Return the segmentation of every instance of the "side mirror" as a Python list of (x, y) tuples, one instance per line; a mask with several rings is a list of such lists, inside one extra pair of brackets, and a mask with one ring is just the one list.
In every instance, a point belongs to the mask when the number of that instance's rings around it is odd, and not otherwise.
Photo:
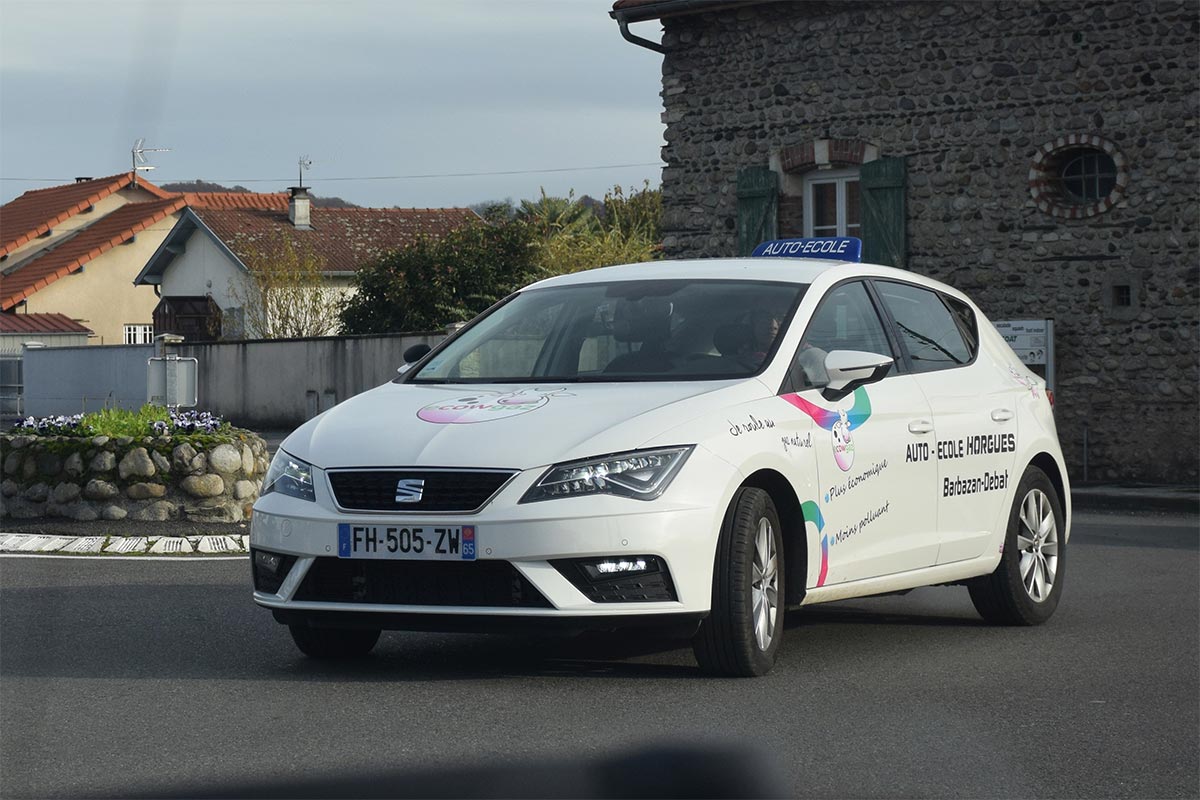
[(402, 375), (408, 371), (418, 361), (431, 351), (432, 348), (427, 344), (422, 343), (411, 346), (404, 351), (403, 356), (405, 363), (397, 368), (397, 373)]
[(835, 350), (827, 354), (824, 364), (828, 377), (828, 382), (824, 388), (824, 393), (827, 399), (838, 399), (847, 395), (859, 387), (880, 380), (888, 374), (894, 362), (891, 357), (863, 351)]
[(404, 361), (408, 364), (412, 364), (418, 361), (431, 351), (432, 348), (427, 344), (422, 343), (411, 346), (405, 350), (403, 355)]

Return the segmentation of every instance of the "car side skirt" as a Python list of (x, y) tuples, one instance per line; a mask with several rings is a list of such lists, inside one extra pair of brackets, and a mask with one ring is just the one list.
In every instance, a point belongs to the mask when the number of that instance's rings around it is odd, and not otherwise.
[(997, 551), (977, 558), (949, 563), (926, 568), (840, 584), (809, 588), (801, 605), (809, 605), (901, 591), (921, 587), (954, 582), (992, 573), (999, 562), (1001, 554)]

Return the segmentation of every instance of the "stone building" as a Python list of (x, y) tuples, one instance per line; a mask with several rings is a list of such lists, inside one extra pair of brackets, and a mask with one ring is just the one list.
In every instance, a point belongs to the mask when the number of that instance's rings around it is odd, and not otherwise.
[[(945, 281), (969, 293), (993, 320), (1053, 318), (1056, 332), (1056, 416), (1074, 479), (1194, 483), (1198, 476), (1198, 301), (1200, 297), (1200, 139), (1200, 5), (1195, 2), (1091, 2), (695, 2), (691, 0), (618, 0), (612, 13), (628, 39), (664, 53), (662, 90), (666, 145), (663, 149), (664, 245), (670, 257), (725, 256), (748, 252), (756, 241), (774, 236), (855, 235), (864, 238), (864, 260), (892, 264)], [(638, 35), (662, 22), (662, 45)]]

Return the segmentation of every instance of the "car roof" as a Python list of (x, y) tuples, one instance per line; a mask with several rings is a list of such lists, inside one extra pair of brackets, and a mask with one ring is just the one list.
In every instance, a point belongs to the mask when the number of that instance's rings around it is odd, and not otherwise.
[(876, 264), (823, 259), (775, 257), (760, 258), (720, 258), (653, 261), (591, 269), (547, 279), (531, 285), (526, 289), (590, 284), (615, 281), (680, 279), (711, 280), (727, 279), (773, 281), (812, 285), (820, 276), (827, 275), (832, 282), (855, 277), (873, 277), (917, 284), (946, 293), (968, 302), (969, 298), (953, 287), (914, 272)]
[(843, 265), (864, 266), (858, 263), (819, 259), (785, 258), (715, 258), (653, 261), (592, 269), (547, 279), (532, 285), (537, 288), (629, 280), (694, 279), (719, 279), (760, 280), (810, 284), (820, 275), (835, 267)]

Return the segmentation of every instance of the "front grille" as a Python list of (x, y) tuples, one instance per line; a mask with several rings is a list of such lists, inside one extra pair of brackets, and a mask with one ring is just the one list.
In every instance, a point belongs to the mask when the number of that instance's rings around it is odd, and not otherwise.
[(295, 596), (295, 600), (370, 604), (550, 608), (551, 604), (511, 563), (504, 561), (440, 562), (342, 559), (318, 556), (314, 561)]
[[(471, 512), (479, 509), (514, 475), (514, 471), (494, 470), (338, 470), (328, 472), (331, 488), (338, 504), (342, 509), (372, 511), (453, 512)], [(419, 501), (413, 502), (397, 502), (397, 485), (401, 482), (424, 481)]]

